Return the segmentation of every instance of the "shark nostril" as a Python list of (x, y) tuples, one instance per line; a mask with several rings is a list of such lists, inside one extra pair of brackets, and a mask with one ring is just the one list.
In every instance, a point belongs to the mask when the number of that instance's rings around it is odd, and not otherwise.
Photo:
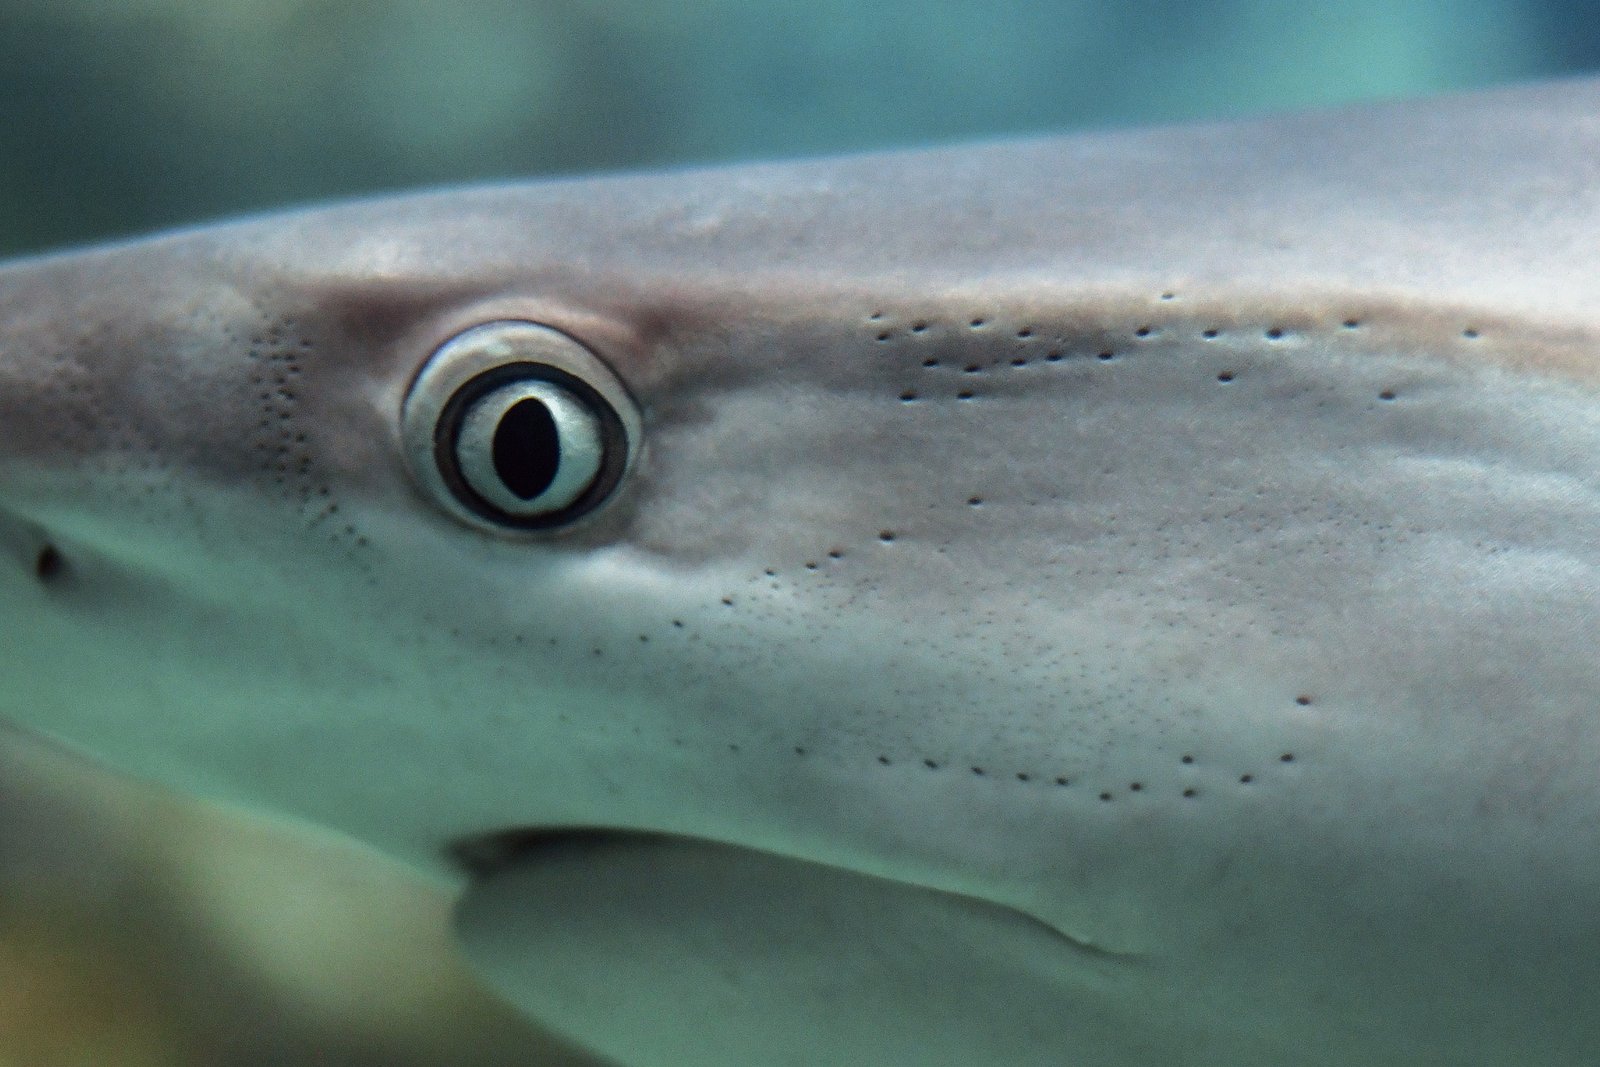
[(37, 577), (44, 582), (48, 582), (60, 577), (65, 568), (65, 559), (55, 546), (47, 544), (40, 549), (35, 559), (34, 570)]

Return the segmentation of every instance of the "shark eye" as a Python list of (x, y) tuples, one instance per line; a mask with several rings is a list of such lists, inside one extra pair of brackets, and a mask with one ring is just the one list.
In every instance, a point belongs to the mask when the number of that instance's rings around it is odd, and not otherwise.
[(433, 354), (411, 386), (402, 409), (402, 439), (414, 477), (445, 510), (477, 526), (504, 533), (548, 529), (569, 523), (602, 503), (619, 484), (638, 436), (638, 416), (616, 376), (593, 354), (566, 334), (533, 322), (498, 321), (471, 328), (448, 341)]

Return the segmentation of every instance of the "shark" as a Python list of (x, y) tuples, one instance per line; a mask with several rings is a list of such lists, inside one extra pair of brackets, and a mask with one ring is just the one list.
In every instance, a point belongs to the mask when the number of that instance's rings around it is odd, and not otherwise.
[(1249, 120), (800, 161), (461, 188), (315, 207), (9, 263), (0, 272), (0, 710), (19, 723), (166, 788), (352, 838), (457, 894), (453, 928), (478, 978), (527, 1017), (615, 1064), (1416, 1065), (1589, 1064), (1600, 1051), (1600, 461), (1600, 81), (1580, 80)]

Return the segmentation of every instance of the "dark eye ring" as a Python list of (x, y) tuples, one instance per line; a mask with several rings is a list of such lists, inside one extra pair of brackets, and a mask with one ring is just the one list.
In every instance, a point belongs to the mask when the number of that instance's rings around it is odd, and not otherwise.
[(402, 441), (414, 477), (442, 508), (466, 522), (501, 534), (563, 527), (602, 504), (615, 490), (631, 462), (638, 438), (638, 413), (619, 381), (601, 360), (569, 335), (538, 323), (508, 320), (485, 323), (460, 333), (437, 348), (414, 379), (401, 409)]

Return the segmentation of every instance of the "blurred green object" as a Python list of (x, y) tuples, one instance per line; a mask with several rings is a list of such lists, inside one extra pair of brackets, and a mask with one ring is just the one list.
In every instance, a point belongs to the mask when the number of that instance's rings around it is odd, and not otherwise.
[(423, 184), (748, 157), (813, 154), (1027, 131), (1193, 118), (1458, 88), (1581, 69), (1600, 56), (1600, 38), (1574, 4), (1539, 0), (1289, 3), (1278, 0), (1139, 0), (1111, 5), (1085, 0), (483, 0), (0, 0), (0, 253), (82, 241), (297, 201)]

